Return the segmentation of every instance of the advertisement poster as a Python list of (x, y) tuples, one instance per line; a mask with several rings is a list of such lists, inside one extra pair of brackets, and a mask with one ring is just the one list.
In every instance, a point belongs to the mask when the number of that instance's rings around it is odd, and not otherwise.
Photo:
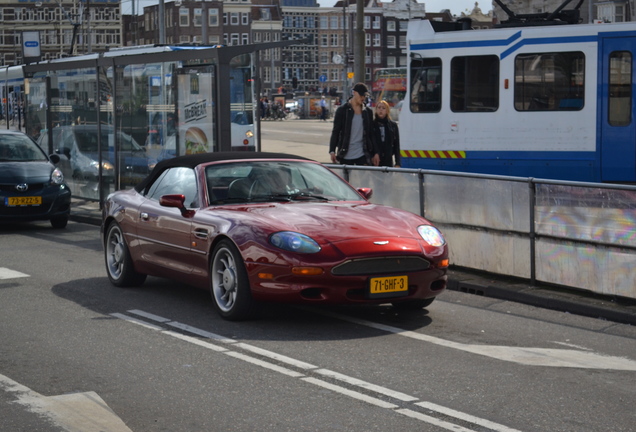
[(213, 92), (213, 73), (209, 72), (201, 73), (197, 72), (178, 75), (178, 115), (180, 154), (193, 154), (213, 151), (214, 147), (215, 128), (213, 104), (214, 97)]

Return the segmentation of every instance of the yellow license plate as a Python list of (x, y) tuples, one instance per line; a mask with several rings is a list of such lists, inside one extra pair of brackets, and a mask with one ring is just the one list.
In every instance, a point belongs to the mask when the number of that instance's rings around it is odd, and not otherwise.
[(408, 276), (393, 276), (389, 277), (370, 278), (370, 295), (375, 297), (384, 295), (393, 296), (401, 294), (408, 294)]
[(42, 196), (25, 196), (23, 197), (7, 197), (7, 206), (33, 206), (42, 204)]

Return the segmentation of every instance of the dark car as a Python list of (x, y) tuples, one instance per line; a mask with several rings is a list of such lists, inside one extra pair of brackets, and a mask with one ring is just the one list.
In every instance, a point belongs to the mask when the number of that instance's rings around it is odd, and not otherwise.
[(54, 228), (64, 228), (67, 224), (70, 215), (71, 191), (65, 183), (61, 170), (52, 164), (59, 162), (59, 155), (53, 155), (49, 158), (33, 140), (23, 133), (6, 130), (0, 130), (0, 222), (14, 222), (48, 220)]
[(134, 189), (112, 193), (104, 204), (103, 236), (108, 279), (116, 286), (134, 286), (143, 283), (147, 275), (171, 278), (211, 291), (216, 309), (225, 319), (236, 320), (252, 316), (258, 303), (264, 301), (318, 303), (392, 303), (396, 308), (426, 308), (447, 286), (448, 248), (442, 235), (428, 220), (407, 211), (370, 203), (370, 189), (355, 189), (325, 166), (303, 158), (281, 154), (235, 152), (231, 153), (211, 153), (177, 157), (160, 162), (149, 176)]
[[(100, 157), (97, 124), (86, 125), (64, 126), (53, 128), (52, 136), (53, 144), (56, 153), (64, 156), (61, 167), (65, 174), (77, 180), (98, 181), (99, 175)], [(118, 158), (120, 162), (120, 186), (135, 185), (150, 173), (145, 149), (137, 143), (133, 137), (121, 131), (117, 132), (119, 147), (116, 155), (114, 148), (114, 127), (107, 125), (103, 125), (99, 128), (102, 152), (102, 181), (106, 183), (113, 183), (116, 175), (114, 161)], [(38, 140), (38, 144), (44, 148), (48, 145), (48, 131), (44, 130)]]

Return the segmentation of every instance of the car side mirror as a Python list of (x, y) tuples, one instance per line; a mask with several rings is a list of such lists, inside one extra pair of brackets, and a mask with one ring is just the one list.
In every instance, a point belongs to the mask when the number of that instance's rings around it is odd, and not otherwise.
[(368, 200), (372, 197), (373, 193), (373, 190), (370, 188), (358, 188), (357, 190), (364, 198)]
[(65, 155), (70, 161), (71, 157), (71, 152), (69, 148), (67, 147), (62, 147), (58, 149), (56, 149), (55, 153)]
[(52, 154), (50, 155), (49, 156), (49, 160), (55, 165), (59, 163), (60, 161), (61, 160), (59, 155), (57, 154)]
[(164, 195), (160, 197), (159, 202), (160, 205), (165, 207), (178, 208), (181, 212), (182, 216), (188, 218), (193, 216), (195, 212), (186, 208), (184, 204), (185, 200), (185, 195), (181, 194), (172, 194), (170, 195)]

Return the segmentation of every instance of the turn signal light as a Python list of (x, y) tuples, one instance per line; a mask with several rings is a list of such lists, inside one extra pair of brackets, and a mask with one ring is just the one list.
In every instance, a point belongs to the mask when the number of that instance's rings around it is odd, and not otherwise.
[(269, 273), (258, 273), (258, 277), (261, 279), (273, 279), (274, 277), (274, 275)]
[(441, 260), (437, 265), (437, 267), (441, 268), (445, 268), (449, 266), (449, 259), (443, 259), (445, 260)]
[(322, 268), (318, 267), (293, 267), (291, 272), (295, 275), (307, 276), (320, 275), (324, 272)]

